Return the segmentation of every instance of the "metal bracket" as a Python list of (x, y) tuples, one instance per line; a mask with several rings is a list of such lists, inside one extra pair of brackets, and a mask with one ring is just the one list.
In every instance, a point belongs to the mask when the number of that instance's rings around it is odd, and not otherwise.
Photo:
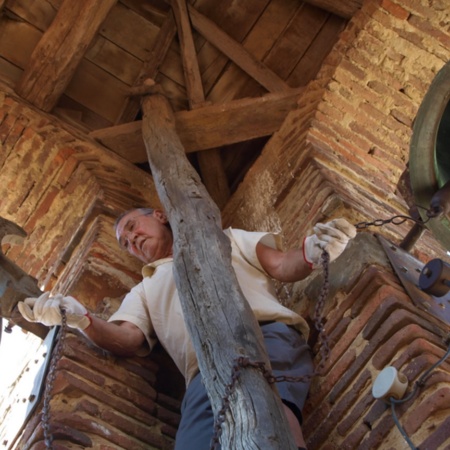
[(448, 326), (450, 323), (450, 292), (442, 297), (437, 297), (427, 294), (419, 288), (419, 277), (425, 264), (420, 261), (398, 246), (389, 241), (380, 235), (376, 235), (390, 261), (397, 275), (401, 281), (405, 289), (415, 305), (419, 308), (427, 312), (442, 321)]

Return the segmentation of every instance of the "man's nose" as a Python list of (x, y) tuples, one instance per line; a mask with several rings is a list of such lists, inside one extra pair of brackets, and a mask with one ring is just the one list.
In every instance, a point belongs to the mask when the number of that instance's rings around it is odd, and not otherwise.
[(137, 234), (133, 231), (127, 231), (125, 235), (124, 234), (124, 238), (127, 244), (127, 247), (134, 246), (137, 236)]

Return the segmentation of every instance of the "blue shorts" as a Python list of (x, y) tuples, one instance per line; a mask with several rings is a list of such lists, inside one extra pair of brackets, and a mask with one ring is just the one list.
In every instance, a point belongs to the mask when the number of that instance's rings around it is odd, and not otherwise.
[[(214, 418), (210, 402), (200, 375), (199, 373), (190, 383), (183, 400), (181, 410), (181, 419), (176, 437), (175, 450), (210, 450), (214, 426)], [(289, 376), (298, 377), (310, 374), (314, 371), (309, 347), (304, 337), (293, 328), (279, 322), (275, 322), (261, 327), (267, 352), (272, 366), (272, 372), (274, 376)], [(309, 381), (307, 382), (277, 382), (276, 385), (282, 401), (294, 412), (301, 423), (301, 411), (305, 403), (309, 388)]]

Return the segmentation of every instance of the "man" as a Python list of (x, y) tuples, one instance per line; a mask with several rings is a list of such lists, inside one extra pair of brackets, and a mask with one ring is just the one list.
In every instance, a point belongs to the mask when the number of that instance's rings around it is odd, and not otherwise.
[[(20, 312), (28, 321), (38, 321), (50, 326), (61, 323), (60, 307), (65, 308), (68, 326), (80, 329), (99, 346), (115, 354), (125, 356), (148, 354), (156, 340), (160, 341), (185, 377), (187, 389), (182, 406), (182, 416), (176, 440), (176, 450), (205, 450), (210, 448), (214, 422), (211, 406), (201, 379), (194, 350), (183, 319), (181, 307), (172, 272), (173, 235), (165, 213), (158, 209), (142, 208), (128, 211), (118, 218), (115, 225), (117, 238), (121, 247), (145, 263), (142, 281), (127, 294), (117, 312), (106, 322), (89, 314), (85, 308), (73, 298), (59, 295), (50, 298), (47, 292), (37, 299), (28, 299), (18, 305)], [(311, 374), (313, 370), (309, 349), (306, 343), (309, 331), (305, 319), (278, 303), (271, 279), (287, 282), (297, 281), (304, 278), (320, 265), (320, 258), (324, 249), (329, 253), (331, 262), (339, 256), (356, 233), (356, 229), (344, 219), (336, 219), (326, 224), (316, 224), (314, 234), (304, 239), (302, 248), (284, 252), (279, 250), (277, 236), (270, 233), (242, 231), (230, 228), (224, 231), (230, 240), (232, 248), (232, 264), (242, 290), (260, 325), (274, 375), (301, 376)], [(277, 386), (294, 439), (299, 448), (305, 448), (301, 427), (301, 410), (306, 399), (309, 383), (279, 382)]]

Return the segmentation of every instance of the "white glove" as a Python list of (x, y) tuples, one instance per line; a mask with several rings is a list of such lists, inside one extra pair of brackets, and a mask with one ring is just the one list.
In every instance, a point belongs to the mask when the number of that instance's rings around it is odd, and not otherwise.
[(23, 317), (30, 322), (39, 322), (47, 326), (60, 325), (62, 321), (61, 312), (61, 308), (65, 309), (67, 322), (68, 326), (82, 330), (86, 329), (92, 322), (87, 309), (74, 298), (69, 296), (64, 297), (61, 293), (50, 298), (50, 293), (46, 292), (37, 298), (27, 298), (22, 302), (18, 302), (18, 308)]
[(325, 224), (318, 223), (313, 228), (315, 234), (305, 237), (303, 245), (303, 253), (305, 261), (314, 269), (320, 266), (321, 257), (323, 250), (328, 251), (330, 258), (330, 262), (336, 259), (345, 249), (350, 239), (356, 237), (356, 228), (345, 219), (339, 218), (331, 221)]

